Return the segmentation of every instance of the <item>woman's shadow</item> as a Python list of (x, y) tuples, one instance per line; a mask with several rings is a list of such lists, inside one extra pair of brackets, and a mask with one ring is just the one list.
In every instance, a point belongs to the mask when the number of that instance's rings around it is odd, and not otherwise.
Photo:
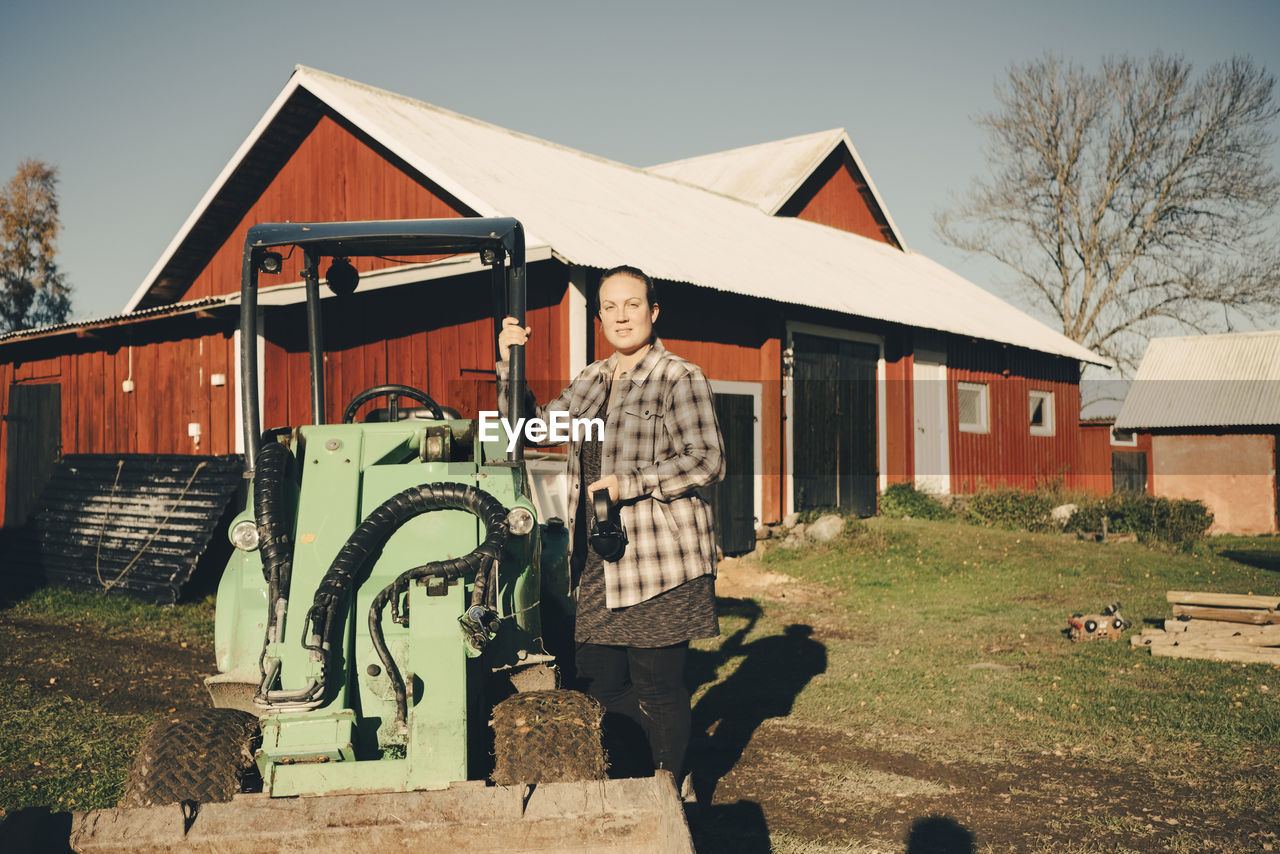
[(813, 677), (827, 670), (826, 646), (812, 639), (812, 627), (801, 624), (787, 625), (782, 633), (745, 641), (761, 617), (762, 609), (754, 600), (719, 599), (721, 614), (745, 616), (748, 622), (727, 638), (716, 651), (691, 650), (688, 671), (692, 690), (715, 679), (717, 669), (737, 658), (741, 661), (728, 677), (710, 687), (694, 705), (689, 767), (692, 771), (698, 803), (709, 806), (719, 781), (737, 764), (758, 727), (767, 719), (788, 716), (799, 693)]

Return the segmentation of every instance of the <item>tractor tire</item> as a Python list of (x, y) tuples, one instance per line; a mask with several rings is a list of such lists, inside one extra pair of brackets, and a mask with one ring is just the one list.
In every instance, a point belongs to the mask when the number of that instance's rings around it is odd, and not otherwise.
[(607, 762), (601, 736), (602, 706), (594, 699), (580, 692), (568, 690), (549, 690), (518, 693), (494, 706), (491, 720), (494, 736), (494, 762), (493, 782), (500, 785), (530, 784), (605, 779)]
[(200, 803), (227, 801), (242, 791), (252, 791), (262, 786), (252, 757), (260, 735), (257, 717), (244, 711), (226, 708), (210, 708), (178, 714), (155, 725), (144, 740), (129, 771), (120, 807), (141, 807), (194, 801)]

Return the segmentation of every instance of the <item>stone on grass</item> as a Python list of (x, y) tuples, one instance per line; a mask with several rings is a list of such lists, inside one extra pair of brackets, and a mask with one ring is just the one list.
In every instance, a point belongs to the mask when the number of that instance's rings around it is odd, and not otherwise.
[(1065, 526), (1077, 509), (1077, 505), (1073, 503), (1069, 503), (1055, 507), (1051, 510), (1050, 515), (1051, 520), (1059, 527), (1065, 527)]
[(799, 518), (799, 514), (794, 512), (785, 516), (782, 522), (783, 527), (788, 530), (793, 528), (797, 525)]
[(806, 534), (814, 540), (820, 542), (829, 542), (837, 537), (843, 530), (845, 523), (843, 518), (834, 514), (825, 514), (808, 526)]

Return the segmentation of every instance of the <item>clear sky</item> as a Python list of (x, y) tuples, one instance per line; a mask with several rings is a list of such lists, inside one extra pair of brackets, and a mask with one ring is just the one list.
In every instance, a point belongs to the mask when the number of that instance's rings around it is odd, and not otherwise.
[(627, 164), (646, 165), (837, 127), (846, 128), (908, 245), (993, 290), (998, 271), (943, 245), (933, 231), (933, 216), (986, 169), (974, 116), (994, 108), (993, 87), (1010, 65), (1051, 52), (1093, 66), (1104, 54), (1182, 53), (1198, 67), (1242, 53), (1280, 75), (1280, 0), (1002, 2), (998, 0), (869, 3), (831, 0), (699, 2), (695, 0), (419, 2), (258, 0), (254, 2), (0, 0), (0, 180), (7, 180), (23, 157), (39, 157), (59, 167), (63, 226), (58, 260), (72, 283), (76, 318), (120, 312), (202, 196), (286, 82), (295, 64), (309, 65)]

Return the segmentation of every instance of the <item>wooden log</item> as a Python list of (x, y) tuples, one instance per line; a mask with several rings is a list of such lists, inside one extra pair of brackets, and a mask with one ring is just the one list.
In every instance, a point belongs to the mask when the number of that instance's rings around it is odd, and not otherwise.
[(1210, 648), (1214, 649), (1251, 648), (1261, 648), (1270, 647), (1279, 642), (1276, 638), (1258, 637), (1207, 637), (1203, 638), (1191, 637), (1184, 635), (1179, 637), (1166, 635), (1164, 639), (1152, 639), (1148, 646), (1177, 646), (1189, 649), (1197, 649)]
[(1229, 662), (1250, 663), (1261, 663), (1280, 665), (1280, 648), (1271, 647), (1227, 646), (1218, 647), (1206, 645), (1151, 645), (1150, 650), (1153, 656), (1189, 659), (1200, 659)]
[(1168, 591), (1165, 598), (1169, 603), (1174, 604), (1272, 610), (1280, 610), (1280, 595), (1223, 594), (1187, 591)]
[(1174, 617), (1185, 616), (1190, 618), (1262, 625), (1280, 623), (1280, 610), (1252, 608), (1208, 607), (1180, 604), (1174, 604), (1172, 609)]
[(1131, 645), (1139, 647), (1166, 646), (1173, 645), (1176, 641), (1176, 637), (1157, 630), (1150, 632), (1146, 631), (1140, 634), (1131, 637)]
[(1280, 625), (1254, 625), (1218, 620), (1193, 620), (1165, 620), (1163, 631), (1171, 635), (1178, 636), (1186, 635), (1200, 637), (1228, 637), (1235, 636), (1263, 638), (1274, 638), (1274, 643), (1280, 644)]

